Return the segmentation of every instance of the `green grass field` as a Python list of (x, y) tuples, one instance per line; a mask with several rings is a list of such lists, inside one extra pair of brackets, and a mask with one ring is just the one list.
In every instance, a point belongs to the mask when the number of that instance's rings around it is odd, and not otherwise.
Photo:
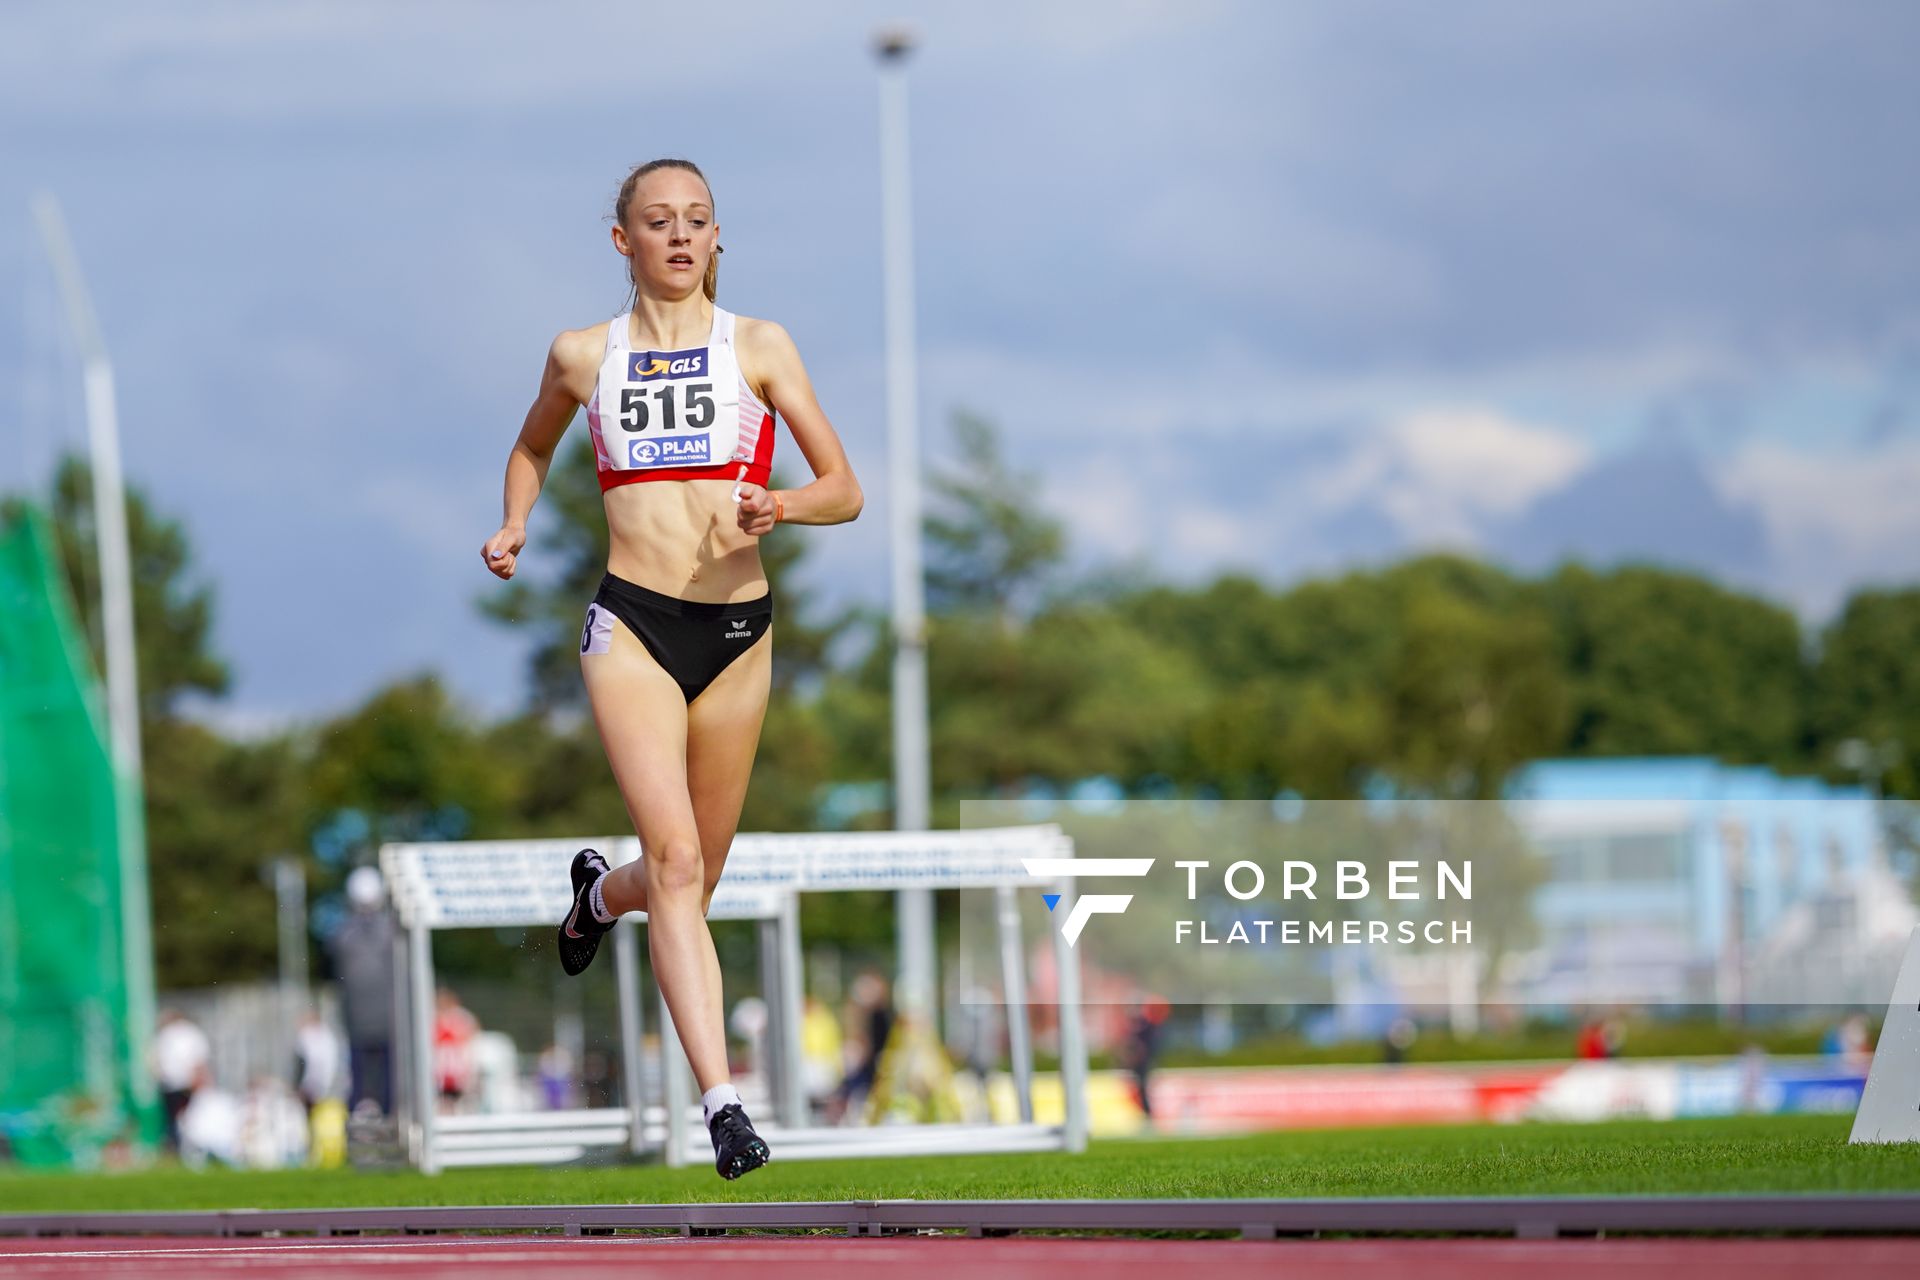
[(649, 1166), (456, 1170), (432, 1178), (410, 1172), (298, 1171), (267, 1173), (163, 1169), (108, 1175), (0, 1173), (0, 1212), (572, 1203), (669, 1203), (728, 1200), (840, 1200), (894, 1198), (1136, 1198), (1920, 1191), (1920, 1146), (1848, 1146), (1849, 1116), (1799, 1116), (1574, 1125), (1462, 1126), (1266, 1133), (1244, 1138), (1100, 1141), (1079, 1157), (1052, 1154), (777, 1162), (736, 1183), (721, 1182), (708, 1167), (678, 1170)]

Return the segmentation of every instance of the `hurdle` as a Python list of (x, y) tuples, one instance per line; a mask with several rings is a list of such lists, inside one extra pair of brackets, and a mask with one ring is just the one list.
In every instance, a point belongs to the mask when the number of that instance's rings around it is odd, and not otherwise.
[[(1071, 909), (1074, 881), (1031, 876), (1022, 858), (1072, 858), (1072, 840), (1051, 823), (975, 830), (910, 832), (742, 833), (736, 837), (707, 912), (707, 919), (757, 921), (763, 998), (768, 1010), (767, 1085), (772, 1116), (758, 1127), (780, 1159), (953, 1152), (1084, 1151), (1087, 1140), (1087, 1050), (1080, 1017), (1080, 979), (1076, 953), (1052, 930), (1059, 999), (1059, 1051), (1064, 1110), (1061, 1124), (1035, 1123), (1032, 1102), (1033, 1051), (1016, 889), (1047, 888)], [(800, 1030), (805, 986), (799, 931), (800, 894), (902, 887), (992, 889), (1019, 1122), (836, 1127), (811, 1124), (801, 1070)], [(407, 1085), (403, 1119), (409, 1158), (424, 1173), (457, 1166), (567, 1162), (593, 1154), (656, 1158), (675, 1168), (709, 1159), (693, 1079), (663, 996), (658, 1002), (661, 1098), (643, 1098), (641, 1062), (644, 1025), (638, 950), (646, 913), (629, 913), (609, 935), (615, 962), (623, 1106), (489, 1115), (438, 1116), (432, 1068), (433, 932), (453, 929), (553, 927), (571, 906), (567, 869), (576, 850), (593, 846), (615, 867), (642, 856), (637, 837), (388, 843), (378, 859), (399, 924), (395, 961), (407, 1024), (398, 1076)]]

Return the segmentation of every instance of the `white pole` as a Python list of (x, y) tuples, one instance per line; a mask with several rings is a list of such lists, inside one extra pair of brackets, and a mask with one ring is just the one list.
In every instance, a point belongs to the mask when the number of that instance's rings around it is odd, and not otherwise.
[(113, 372), (88, 293), (57, 200), (43, 191), (32, 201), (48, 258), (55, 271), (82, 360), (91, 457), (94, 518), (100, 572), (111, 748), (116, 772), (115, 788), (122, 914), (121, 929), (128, 1016), (128, 1054), (131, 1092), (137, 1104), (151, 1106), (156, 1094), (145, 1067), (145, 1051), (153, 1033), (154, 1011), (151, 924), (146, 867), (138, 687), (128, 541)]
[[(930, 825), (929, 745), (925, 615), (923, 595), (909, 169), (905, 62), (915, 43), (910, 33), (891, 27), (876, 34), (875, 49), (879, 62), (880, 121), (892, 567), (892, 612), (895, 641), (892, 682), (895, 825), (899, 831), (925, 831)], [(903, 889), (897, 894), (898, 1007), (916, 1013), (930, 1027), (934, 1014), (934, 914), (931, 890)]]
[(290, 1061), (297, 1051), (299, 1023), (310, 996), (307, 961), (306, 906), (306, 879), (303, 864), (291, 855), (280, 855), (269, 863), (269, 877), (276, 896), (278, 932), (279, 991), (282, 1042), (278, 1062)]
[(802, 1042), (805, 1006), (798, 895), (790, 893), (785, 896), (778, 922), (779, 948), (777, 969), (778, 991), (769, 993), (769, 1003), (777, 1002), (783, 1013), (779, 1023), (782, 1041), (777, 1050), (787, 1065), (783, 1075), (783, 1096), (780, 1100), (779, 1113), (785, 1123), (798, 1127), (806, 1125), (811, 1118), (803, 1072), (805, 1063)]
[(661, 1070), (666, 1116), (664, 1163), (669, 1168), (686, 1167), (691, 1139), (687, 1115), (698, 1087), (697, 1080), (690, 1079), (690, 1064), (679, 1038), (663, 989), (658, 998), (660, 1029), (658, 1040), (660, 1048)]
[(1003, 884), (994, 889), (1003, 983), (1004, 1007), (1009, 1043), (1009, 1051), (1020, 1122), (1027, 1124), (1033, 1123), (1032, 1077), (1033, 1064), (1025, 964), (1025, 950), (1021, 932), (1018, 905), (1013, 885)]
[(423, 1173), (436, 1174), (441, 1170), (435, 1143), (438, 1097), (434, 1057), (435, 987), (429, 926), (422, 921), (415, 921), (409, 930), (410, 952), (409, 959), (413, 1078), (411, 1085), (414, 1107), (418, 1167)]
[(620, 1033), (623, 1093), (630, 1116), (628, 1146), (630, 1154), (641, 1155), (646, 1151), (645, 1117), (648, 1103), (643, 1093), (643, 1008), (638, 961), (638, 921), (623, 916), (616, 924), (613, 935)]
[[(1077, 951), (1066, 943), (1063, 931), (1055, 930), (1052, 937), (1057, 980), (1059, 1073), (1063, 1097), (1062, 1149), (1074, 1153), (1085, 1152), (1090, 1128), (1089, 1111), (1087, 1099), (1088, 1053), (1082, 1022), (1080, 970)], [(1056, 908), (1070, 912), (1075, 900), (1076, 883), (1071, 880), (1060, 881), (1061, 896)]]

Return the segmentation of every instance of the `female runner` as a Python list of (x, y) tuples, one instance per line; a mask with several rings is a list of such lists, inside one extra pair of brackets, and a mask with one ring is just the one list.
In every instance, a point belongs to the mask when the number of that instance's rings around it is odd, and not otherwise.
[[(662, 159), (635, 168), (620, 188), (611, 235), (615, 249), (628, 259), (633, 304), (610, 322), (560, 334), (551, 345), (540, 387), (506, 465), (503, 526), (482, 547), (483, 560), (497, 577), (510, 579), (553, 453), (579, 406), (586, 406), (611, 540), (608, 568), (586, 613), (581, 638), (583, 678), (599, 734), (641, 845), (642, 857), (613, 871), (596, 850), (581, 850), (571, 868), (574, 902), (557, 936), (563, 969), (581, 973), (620, 914), (644, 910), (653, 970), (700, 1088), (719, 1174), (732, 1179), (765, 1163), (771, 1152), (751, 1126), (728, 1074), (719, 963), (705, 915), (737, 827), (769, 695), (773, 604), (757, 543), (777, 522), (824, 525), (851, 521), (862, 509), (863, 494), (788, 333), (778, 323), (733, 315), (714, 304), (719, 246), (711, 189), (688, 160)], [(768, 491), (775, 411), (785, 420), (816, 478), (798, 490)]]

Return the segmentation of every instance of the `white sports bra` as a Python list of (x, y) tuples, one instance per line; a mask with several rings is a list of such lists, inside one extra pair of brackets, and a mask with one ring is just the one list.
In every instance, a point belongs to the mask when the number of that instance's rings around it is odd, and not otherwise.
[(609, 321), (605, 350), (587, 412), (601, 488), (645, 480), (715, 478), (767, 485), (774, 437), (772, 413), (756, 397), (740, 372), (733, 341), (736, 316), (715, 304), (707, 345), (677, 351), (631, 350), (629, 310)]

